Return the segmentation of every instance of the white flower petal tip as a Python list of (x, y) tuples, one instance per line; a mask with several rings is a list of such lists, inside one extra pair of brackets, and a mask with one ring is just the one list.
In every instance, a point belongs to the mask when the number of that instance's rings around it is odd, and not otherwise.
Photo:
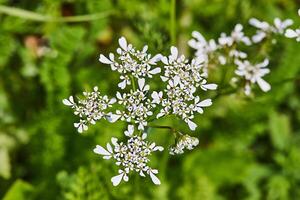
[(271, 85), (264, 80), (260, 78), (258, 80), (257, 78), (257, 83), (262, 90), (262, 91), (267, 92), (271, 90)]
[(69, 99), (63, 99), (63, 101), (62, 101), (64, 105), (71, 106), (72, 106), (76, 103), (74, 103), (74, 99), (73, 96), (70, 96)]
[(296, 33), (297, 32), (291, 29), (287, 29), (285, 33), (285, 36), (289, 38), (294, 38), (298, 36), (298, 34)]
[(126, 131), (124, 132), (125, 136), (129, 137), (133, 136), (134, 129), (134, 125), (128, 125), (128, 127)]
[(120, 183), (123, 177), (123, 174), (118, 174), (120, 175), (117, 175), (111, 178), (111, 183), (112, 181), (113, 186), (118, 186)]
[(112, 154), (110, 152), (105, 149), (101, 146), (100, 145), (96, 145), (96, 146), (93, 150), (94, 153), (105, 156), (109, 156)]
[(218, 84), (207, 84), (203, 85), (203, 87), (209, 90), (216, 90), (218, 86), (216, 85)]
[(107, 58), (102, 54), (100, 54), (99, 61), (104, 64), (112, 64), (113, 62)]
[(194, 121), (188, 120), (186, 121), (190, 129), (190, 130), (195, 131), (195, 130), (197, 127), (196, 123), (192, 122)]
[(109, 122), (112, 123), (116, 122), (121, 116), (116, 114), (108, 113), (107, 117), (106, 117)]
[(126, 37), (121, 37), (119, 40), (119, 44), (122, 49), (126, 51), (127, 51), (128, 45), (127, 47), (127, 42), (125, 38)]
[(157, 176), (155, 176), (155, 175), (151, 170), (149, 174), (152, 181), (155, 185), (160, 185), (161, 183)]

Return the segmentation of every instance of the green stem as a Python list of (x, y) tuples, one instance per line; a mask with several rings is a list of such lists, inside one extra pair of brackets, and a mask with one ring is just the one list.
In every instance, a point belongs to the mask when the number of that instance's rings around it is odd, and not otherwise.
[(137, 88), (136, 87), (135, 81), (133, 76), (131, 74), (130, 77), (132, 85), (134, 91), (136, 91)]
[(170, 31), (171, 45), (175, 45), (176, 43), (176, 0), (171, 0), (170, 11)]
[(91, 14), (87, 15), (72, 16), (64, 17), (55, 17), (47, 15), (44, 15), (30, 11), (25, 10), (23, 9), (5, 6), (0, 5), (0, 13), (6, 14), (12, 16), (18, 17), (29, 20), (44, 22), (80, 22), (98, 20), (107, 17), (113, 13), (112, 11), (107, 11), (100, 13)]
[(163, 129), (167, 129), (171, 131), (171, 132), (174, 136), (176, 139), (178, 131), (174, 128), (170, 126), (166, 126), (156, 125), (148, 125), (148, 127), (153, 128)]

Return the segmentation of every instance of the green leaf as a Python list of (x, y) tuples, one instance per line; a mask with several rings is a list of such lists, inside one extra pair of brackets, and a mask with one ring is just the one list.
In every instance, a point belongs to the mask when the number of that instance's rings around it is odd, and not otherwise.
[(0, 176), (1, 176), (6, 179), (9, 179), (11, 175), (10, 170), (11, 170), (11, 166), (10, 163), (8, 150), (5, 148), (0, 148)]
[(31, 195), (33, 190), (33, 186), (28, 183), (22, 180), (16, 180), (5, 195), (3, 199), (4, 200), (28, 200), (33, 199)]
[(289, 194), (290, 182), (284, 177), (279, 175), (271, 178), (268, 185), (268, 191), (267, 200), (289, 200)]
[(269, 126), (271, 139), (273, 144), (277, 149), (282, 150), (286, 149), (288, 146), (290, 141), (291, 129), (289, 121), (289, 117), (287, 115), (281, 114), (275, 112), (271, 112), (270, 116), (269, 117)]

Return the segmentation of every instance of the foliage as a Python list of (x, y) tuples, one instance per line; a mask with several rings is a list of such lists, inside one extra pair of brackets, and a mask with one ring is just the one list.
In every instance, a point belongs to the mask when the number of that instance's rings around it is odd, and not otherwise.
[[(269, 49), (271, 74), (265, 79), (273, 86), (269, 93), (264, 93), (259, 90), (255, 91), (256, 97), (246, 98), (241, 94), (222, 95), (213, 102), (213, 106), (206, 110), (205, 114), (194, 119), (199, 126), (192, 136), (199, 138), (200, 146), (183, 156), (171, 156), (162, 154), (151, 161), (159, 169), (162, 185), (158, 186), (152, 185), (151, 181), (138, 177), (131, 177), (134, 181), (114, 189), (109, 180), (115, 173), (117, 168), (112, 164), (101, 159), (91, 151), (96, 144), (104, 145), (113, 135), (121, 137), (121, 133), (128, 127), (122, 122), (113, 125), (105, 121), (91, 127), (87, 133), (78, 134), (72, 125), (75, 120), (70, 111), (60, 102), (63, 98), (88, 90), (97, 85), (102, 93), (112, 96), (115, 92), (118, 75), (110, 71), (107, 66), (97, 62), (100, 52), (106, 55), (114, 50), (119, 37), (123, 35), (132, 43), (139, 47), (145, 44), (149, 45), (149, 52), (161, 52), (168, 54), (171, 43), (170, 28), (170, 1), (164, 0), (151, 1), (75, 0), (60, 0), (22, 1), (0, 0), (0, 5), (23, 9), (51, 17), (38, 20), (4, 14), (0, 9), (0, 195), (4, 200), (15, 199), (174, 199), (245, 199), (292, 200), (300, 198), (300, 65), (300, 44), (290, 39), (280, 39), (275, 46)], [(213, 0), (176, 0), (176, 38), (179, 51), (191, 57), (194, 52), (186, 47), (193, 30), (199, 31), (207, 38), (216, 38), (222, 32), (230, 33), (236, 23), (247, 24), (250, 18), (254, 17), (271, 22), (275, 17), (290, 18), (295, 21), (294, 26), (299, 27), (299, 18), (296, 13), (300, 3), (295, 0), (242, 0), (223, 1)], [(158, 144), (166, 146), (174, 141), (167, 141), (167, 130), (149, 129), (149, 139), (155, 135)], [(189, 132), (184, 123), (166, 118), (162, 123), (175, 125), (183, 132)], [(67, 22), (61, 17), (82, 16)], [(250, 49), (250, 54), (255, 57), (257, 49)]]

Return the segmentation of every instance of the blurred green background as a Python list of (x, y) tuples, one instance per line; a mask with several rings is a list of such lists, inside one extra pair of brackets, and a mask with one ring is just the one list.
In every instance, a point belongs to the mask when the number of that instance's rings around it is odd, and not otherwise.
[[(98, 62), (99, 53), (106, 54), (117, 47), (117, 40), (122, 34), (132, 43), (139, 47), (147, 43), (151, 53), (168, 53), (171, 44), (170, 27), (171, 2), (167, 0), (138, 1), (134, 0), (0, 0), (1, 7), (0, 18), (0, 197), (5, 200), (58, 199), (78, 200), (111, 199), (138, 199), (231, 200), (242, 199), (253, 200), (264, 199), (271, 200), (300, 199), (300, 47), (294, 40), (282, 38), (270, 49), (271, 73), (266, 79), (272, 86), (272, 90), (266, 94), (257, 90), (255, 98), (251, 100), (235, 96), (224, 96), (214, 101), (213, 106), (207, 109), (204, 114), (196, 118), (198, 129), (192, 134), (183, 123), (177, 123), (180, 130), (199, 138), (200, 144), (196, 149), (180, 156), (170, 156), (163, 153), (152, 156), (151, 165), (159, 169), (159, 176), (162, 182), (161, 186), (152, 185), (151, 180), (131, 176), (129, 182), (114, 188), (109, 179), (118, 172), (113, 162), (103, 160), (91, 151), (96, 144), (104, 145), (112, 136), (121, 137), (125, 127), (124, 123), (111, 124), (105, 121), (93, 126), (85, 134), (78, 134), (72, 123), (78, 119), (62, 103), (62, 99), (89, 89), (97, 85), (103, 94), (113, 95), (117, 88), (118, 74)], [(250, 17), (256, 17), (270, 22), (276, 17), (293, 19), (297, 28), (300, 20), (296, 10), (300, 7), (299, 0), (177, 0), (176, 6), (176, 28), (176, 44), (184, 54), (192, 56), (192, 52), (186, 44), (193, 30), (201, 31), (208, 38), (217, 38), (221, 32), (230, 32), (236, 23), (245, 24), (248, 36), (256, 30), (246, 25)], [(161, 131), (151, 130), (151, 139), (164, 146), (171, 144), (168, 134)], [(9, 10), (2, 6), (15, 7), (39, 14), (28, 13), (18, 10)], [(255, 54), (255, 50), (250, 49), (250, 53)], [(167, 118), (165, 123), (170, 123)]]

